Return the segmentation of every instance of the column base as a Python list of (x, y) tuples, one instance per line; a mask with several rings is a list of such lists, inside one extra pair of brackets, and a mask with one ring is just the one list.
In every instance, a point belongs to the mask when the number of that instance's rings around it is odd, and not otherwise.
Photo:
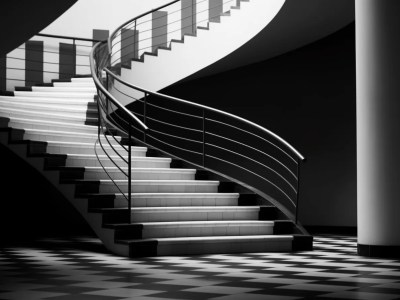
[(373, 245), (357, 244), (357, 249), (358, 255), (363, 256), (372, 257), (393, 258), (400, 258), (400, 246), (387, 246)]

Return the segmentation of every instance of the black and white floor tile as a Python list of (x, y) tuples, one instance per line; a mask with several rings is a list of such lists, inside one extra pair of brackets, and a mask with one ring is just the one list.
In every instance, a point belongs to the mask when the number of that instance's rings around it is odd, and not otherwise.
[(308, 252), (286, 253), (255, 253), (251, 254), (162, 257), (131, 259), (115, 256), (106, 251), (99, 240), (91, 237), (67, 239), (49, 239), (23, 245), (12, 245), (2, 246), (0, 250), (0, 299), (52, 299), (56, 300), (81, 299), (111, 300), (118, 299), (156, 300), (179, 299), (285, 300), (294, 299), (400, 299), (400, 260), (368, 258), (356, 256), (356, 237), (332, 236), (315, 236), (315, 250)]

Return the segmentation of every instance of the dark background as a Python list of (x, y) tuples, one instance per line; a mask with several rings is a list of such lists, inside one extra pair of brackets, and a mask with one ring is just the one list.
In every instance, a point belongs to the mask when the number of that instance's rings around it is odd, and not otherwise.
[(212, 76), (179, 83), (161, 91), (166, 94), (186, 99), (230, 112), (255, 122), (273, 131), (285, 139), (301, 152), (307, 159), (301, 170), (300, 220), (304, 225), (325, 226), (356, 226), (356, 123), (355, 26), (354, 22), (343, 29), (326, 38), (304, 47), (269, 60)]

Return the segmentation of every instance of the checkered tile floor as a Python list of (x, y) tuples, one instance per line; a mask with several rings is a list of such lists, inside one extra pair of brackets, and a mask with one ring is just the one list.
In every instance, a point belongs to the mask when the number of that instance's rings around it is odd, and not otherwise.
[(0, 248), (0, 299), (52, 299), (56, 300), (77, 299), (93, 299), (100, 300), (125, 299), (150, 300), (161, 299), (236, 299), (244, 300), (319, 299), (400, 299), (400, 260), (374, 259), (356, 256), (356, 238), (341, 236), (316, 236), (315, 241), (315, 250), (311, 252), (285, 253), (265, 253), (230, 255), (207, 255), (201, 256), (159, 257), (139, 259), (129, 259), (109, 254), (96, 238), (77, 238), (65, 240), (45, 240), (22, 246), (8, 246)]

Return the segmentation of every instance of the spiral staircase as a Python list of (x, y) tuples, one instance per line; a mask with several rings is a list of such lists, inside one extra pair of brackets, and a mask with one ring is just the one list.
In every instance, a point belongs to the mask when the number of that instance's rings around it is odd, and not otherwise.
[[(0, 96), (0, 142), (35, 168), (63, 193), (85, 219), (107, 248), (116, 254), (133, 257), (140, 256), (312, 250), (312, 238), (298, 222), (300, 165), (304, 158), (297, 150), (279, 136), (258, 125), (234, 115), (185, 100), (167, 96), (137, 85), (130, 70), (138, 70), (133, 65), (139, 63), (146, 68), (146, 56), (157, 58), (159, 51), (174, 51), (173, 43), (185, 44), (187, 36), (195, 39), (198, 30), (213, 29), (209, 24), (222, 22), (221, 16), (229, 17), (230, 13), (216, 4), (205, 24), (198, 24), (195, 17), (201, 0), (193, 1), (174, 1), (135, 18), (119, 27), (106, 42), (99, 42), (93, 48), (89, 56), (91, 75), (83, 75), (15, 89)], [(140, 31), (137, 26), (151, 15), (156, 28), (169, 25), (155, 23), (153, 18), (164, 18), (168, 9), (181, 12), (182, 22), (181, 39), (172, 41), (162, 37), (162, 44), (153, 43), (151, 52), (140, 46)], [(250, 6), (260, 0), (236, 0), (230, 9), (239, 11), (243, 2)], [(129, 72), (130, 82), (121, 74)]]

